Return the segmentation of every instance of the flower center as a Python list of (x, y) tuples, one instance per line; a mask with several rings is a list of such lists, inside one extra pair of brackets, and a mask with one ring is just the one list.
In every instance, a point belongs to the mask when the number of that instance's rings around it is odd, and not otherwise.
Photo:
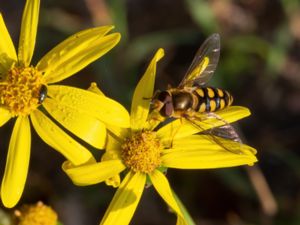
[(8, 73), (3, 76), (2, 77), (0, 73), (0, 104), (7, 108), (13, 116), (27, 115), (39, 106), (41, 94), (41, 90), (45, 87), (42, 75), (43, 74), (33, 67), (29, 67), (21, 68), (13, 66), (8, 72)]
[(15, 212), (15, 216), (17, 217), (19, 225), (44, 225), (42, 224), (49, 225), (56, 225), (57, 223), (57, 215), (55, 211), (50, 207), (46, 205), (45, 205), (41, 202), (36, 203), (38, 204), (32, 205), (24, 205), (20, 210), (16, 210)]
[(145, 132), (140, 132), (135, 134), (131, 137), (126, 139), (122, 146), (122, 151), (121, 155), (126, 166), (130, 168), (136, 172), (151, 173), (155, 169), (160, 166), (161, 162), (161, 153), (162, 147), (154, 132), (147, 131)]

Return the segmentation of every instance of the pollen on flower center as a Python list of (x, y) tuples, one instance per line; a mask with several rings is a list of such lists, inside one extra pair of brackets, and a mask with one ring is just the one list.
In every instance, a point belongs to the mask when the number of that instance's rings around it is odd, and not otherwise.
[(21, 68), (13, 66), (5, 75), (0, 77), (0, 105), (5, 107), (10, 111), (13, 116), (27, 115), (39, 106), (39, 101), (40, 91), (44, 83), (42, 73), (33, 67), (29, 67)]
[(125, 140), (125, 141), (122, 145), (122, 158), (126, 166), (127, 166), (136, 172), (151, 173), (153, 170), (161, 165), (161, 158), (160, 156), (162, 147), (159, 141), (154, 132), (145, 131), (147, 132), (140, 132), (135, 134), (131, 137)]
[(20, 210), (16, 210), (15, 213), (16, 218), (17, 216), (18, 224), (21, 225), (56, 225), (57, 223), (57, 215), (55, 211), (50, 207), (46, 205), (45, 205), (41, 202), (36, 203), (38, 204), (32, 205), (24, 205)]

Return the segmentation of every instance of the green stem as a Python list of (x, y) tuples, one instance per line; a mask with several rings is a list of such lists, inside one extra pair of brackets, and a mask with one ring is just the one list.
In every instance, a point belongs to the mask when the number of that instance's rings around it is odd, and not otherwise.
[(178, 197), (172, 189), (172, 191), (173, 195), (180, 209), (183, 214), (184, 218), (188, 225), (196, 225), (196, 223), (195, 223), (190, 215), (184, 205)]

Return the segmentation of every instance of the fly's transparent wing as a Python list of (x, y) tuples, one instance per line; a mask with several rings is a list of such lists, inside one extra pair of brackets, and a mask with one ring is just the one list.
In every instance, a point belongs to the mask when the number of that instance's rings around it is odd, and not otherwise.
[(198, 50), (188, 70), (183, 79), (179, 85), (180, 88), (183, 88), (185, 85), (190, 87), (194, 85), (198, 85), (203, 86), (212, 76), (215, 70), (219, 60), (220, 52), (220, 38), (219, 34), (215, 33), (208, 37)]
[[(234, 128), (233, 126), (216, 114), (212, 112), (208, 112), (210, 113), (199, 113), (197, 114), (193, 117), (185, 117), (190, 123), (198, 128), (200, 133), (204, 135), (212, 141), (224, 148), (226, 150), (236, 154), (245, 154), (241, 150), (242, 146), (242, 142), (238, 134)], [(205, 120), (207, 120), (207, 122), (212, 128), (208, 130), (202, 128), (201, 123), (202, 125)], [(214, 120), (209, 120), (211, 119), (216, 119)]]
[(231, 140), (237, 142), (242, 143), (242, 141), (234, 127), (230, 124), (226, 124), (226, 125), (215, 128), (211, 130), (211, 134), (222, 138)]

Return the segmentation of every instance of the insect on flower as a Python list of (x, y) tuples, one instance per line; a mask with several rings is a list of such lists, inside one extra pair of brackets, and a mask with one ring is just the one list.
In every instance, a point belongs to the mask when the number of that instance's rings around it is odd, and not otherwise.
[(187, 72), (178, 87), (156, 92), (152, 98), (152, 110), (159, 113), (164, 118), (175, 118), (186, 119), (194, 125), (198, 127), (200, 131), (203, 130), (200, 125), (197, 124), (197, 121), (202, 121), (209, 118), (213, 118), (217, 120), (222, 121), (223, 125), (219, 125), (205, 133), (210, 135), (213, 140), (228, 150), (241, 153), (238, 149), (234, 149), (230, 146), (225, 146), (218, 137), (232, 140), (237, 142), (241, 142), (240, 138), (233, 127), (219, 116), (215, 112), (230, 106), (233, 101), (233, 97), (228, 91), (218, 88), (205, 86), (212, 76), (213, 75), (218, 63), (220, 54), (220, 35), (215, 33), (206, 39), (197, 52)]
[[(188, 225), (192, 223), (183, 206), (175, 196), (164, 171), (168, 169), (212, 169), (244, 165), (252, 165), (258, 160), (255, 156), (256, 150), (246, 145), (229, 140), (222, 141), (236, 145), (240, 145), (240, 150), (244, 154), (236, 154), (228, 151), (205, 135), (199, 134), (199, 129), (193, 126), (187, 121), (175, 120), (165, 125), (160, 127), (160, 121), (149, 119), (149, 114), (151, 98), (147, 97), (153, 95), (154, 84), (156, 73), (157, 63), (164, 55), (163, 49), (159, 49), (154, 56), (136, 87), (132, 99), (129, 128), (123, 128), (116, 126), (110, 126), (104, 153), (100, 162), (93, 161), (77, 165), (67, 160), (62, 166), (63, 170), (70, 177), (74, 184), (82, 186), (93, 185), (105, 181), (107, 185), (119, 187), (100, 223), (102, 225), (129, 225), (142, 196), (145, 187), (152, 183), (157, 192), (177, 216), (177, 225)], [(224, 120), (233, 122), (251, 114), (246, 107), (233, 106), (215, 113)], [(210, 129), (216, 123), (206, 123), (206, 119), (200, 122), (203, 129)], [(103, 95), (97, 88), (96, 84), (92, 84), (89, 90), (99, 95)], [(121, 174), (126, 174), (121, 182)], [(178, 132), (172, 137), (173, 130)], [(172, 143), (171, 149), (169, 143), (170, 139)], [(220, 120), (218, 120), (219, 124), (223, 125)]]
[[(26, 0), (22, 18), (19, 45), (16, 50), (1, 13), (0, 14), (0, 119), (0, 128), (10, 120), (15, 120), (7, 152), (7, 158), (0, 189), (0, 197), (4, 207), (13, 208), (21, 198), (26, 182), (29, 167), (31, 147), (31, 123), (41, 139), (76, 165), (82, 164), (94, 159), (90, 151), (62, 129), (57, 122), (73, 134), (94, 147), (100, 149), (104, 148), (106, 141), (106, 124), (111, 124), (129, 126), (129, 116), (124, 107), (117, 102), (104, 96), (99, 96), (84, 90), (57, 83), (73, 75), (111, 50), (120, 40), (120, 33), (109, 33), (114, 26), (93, 27), (79, 32), (71, 36), (59, 44), (42, 57), (36, 64), (31, 63), (35, 47), (40, 5), (40, 0)], [(96, 106), (95, 102), (101, 102), (100, 106)]]
[(46, 99), (48, 90), (46, 85), (41, 85), (40, 92), (39, 90), (38, 103), (41, 104), (42, 104), (45, 99)]

